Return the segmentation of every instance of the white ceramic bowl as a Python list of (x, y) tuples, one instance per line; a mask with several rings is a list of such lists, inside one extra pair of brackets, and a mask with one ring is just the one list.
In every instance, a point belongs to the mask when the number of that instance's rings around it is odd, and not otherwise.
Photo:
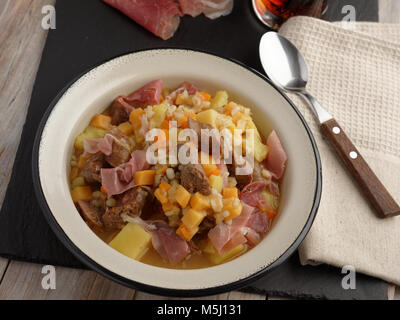
[[(319, 204), (321, 193), (321, 166), (318, 151), (311, 132), (300, 113), (282, 92), (275, 87), (263, 76), (239, 63), (206, 53), (179, 49), (155, 49), (128, 54), (109, 61), (89, 71), (62, 91), (53, 102), (43, 119), (36, 137), (33, 156), (33, 171), (36, 193), (48, 222), (62, 242), (86, 265), (115, 281), (131, 287), (157, 294), (179, 296), (196, 296), (213, 294), (245, 286), (285, 260), (296, 250), (310, 228)], [(279, 215), (267, 236), (254, 248), (240, 257), (221, 265), (195, 270), (178, 270), (155, 267), (130, 259), (111, 248), (93, 233), (80, 216), (71, 199), (68, 181), (69, 161), (73, 148), (74, 139), (87, 125), (93, 115), (102, 111), (117, 95), (129, 93), (150, 81), (158, 78), (163, 79), (167, 86), (173, 87), (184, 81), (191, 82), (203, 90), (213, 93), (221, 89), (227, 90), (233, 100), (251, 108), (255, 122), (262, 133), (267, 136), (271, 128), (276, 129), (288, 154), (288, 163), (282, 186), (282, 202)]]

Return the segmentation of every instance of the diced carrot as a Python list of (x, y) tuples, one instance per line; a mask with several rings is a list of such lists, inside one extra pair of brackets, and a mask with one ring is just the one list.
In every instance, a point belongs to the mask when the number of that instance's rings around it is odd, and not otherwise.
[(71, 195), (74, 202), (76, 202), (79, 200), (88, 201), (92, 200), (92, 192), (90, 187), (88, 186), (78, 186), (71, 190)]
[(169, 127), (169, 121), (166, 119), (164, 119), (161, 124), (161, 128), (164, 129), (168, 129)]
[(244, 117), (243, 113), (239, 112), (236, 112), (232, 117), (233, 122), (235, 123)]
[(155, 190), (154, 195), (159, 201), (162, 204), (164, 204), (168, 202), (168, 198), (165, 192), (164, 192), (160, 189), (159, 188)]
[(234, 206), (230, 207), (228, 211), (229, 211), (230, 215), (223, 220), (227, 221), (230, 220), (240, 215), (242, 211), (243, 206), (241, 202), (240, 201), (238, 206)]
[(111, 125), (111, 118), (112, 117), (101, 114), (96, 114), (92, 119), (90, 123), (91, 126), (101, 129), (106, 130), (108, 130)]
[(179, 228), (177, 229), (176, 233), (182, 237), (183, 239), (188, 240), (190, 238), (190, 234), (189, 230), (184, 226), (186, 225), (181, 224)]
[(212, 173), (208, 174), (211, 176), (212, 175), (219, 176), (221, 173), (222, 172), (218, 169), (216, 169), (210, 172)]
[(197, 192), (191, 197), (190, 204), (193, 209), (200, 210), (200, 211), (203, 210), (208, 209), (210, 206), (210, 199), (206, 196), (202, 195), (201, 193)]
[(154, 141), (154, 145), (157, 149), (162, 148), (166, 148), (168, 140), (169, 140), (169, 133), (167, 129), (162, 129), (163, 135), (161, 132), (156, 136), (155, 137)]
[(102, 185), (100, 190), (103, 194), (107, 195), (107, 191), (104, 186), (103, 187)]
[(167, 117), (162, 121), (161, 126), (161, 128), (164, 129), (169, 129), (169, 123), (172, 119), (172, 117)]
[(164, 133), (166, 140), (167, 142), (169, 139), (169, 130), (167, 129), (162, 129), (162, 130)]
[[(208, 177), (212, 175), (213, 174), (215, 173), (214, 172), (220, 171), (216, 166), (215, 164), (202, 164), (202, 166), (205, 172)], [(218, 175), (218, 174), (214, 174), (216, 175)]]
[(237, 104), (233, 102), (229, 102), (224, 108), (224, 113), (228, 115), (232, 115), (233, 108), (234, 109), (237, 105)]
[(224, 198), (238, 198), (238, 189), (235, 187), (231, 187), (233, 188), (223, 188), (222, 190), (222, 194)]
[(156, 169), (156, 174), (164, 174), (168, 168), (168, 165), (160, 165), (162, 166)]
[(184, 239), (186, 240), (190, 240), (197, 232), (199, 229), (199, 227), (196, 228), (192, 230), (188, 229), (184, 224), (180, 224), (182, 225), (177, 229), (176, 233)]
[(134, 131), (132, 124), (129, 122), (123, 122), (125, 123), (121, 123), (118, 127), (123, 134), (127, 135), (131, 135)]
[(186, 116), (182, 117), (178, 120), (178, 124), (180, 128), (184, 129), (188, 128), (188, 118), (187, 116), (185, 117)]
[(137, 171), (135, 174), (135, 184), (139, 186), (148, 185), (153, 185), (154, 183), (154, 179), (156, 172), (155, 170), (143, 170), (141, 171)]
[(267, 216), (268, 218), (272, 218), (276, 215), (276, 211), (272, 210), (270, 210), (270, 209), (266, 211)]
[(140, 129), (141, 125), (141, 119), (140, 121), (141, 116), (146, 112), (141, 108), (137, 108), (132, 111), (130, 115), (129, 120), (135, 130)]
[(211, 99), (211, 95), (209, 93), (202, 91), (200, 92), (199, 93), (200, 97), (205, 101), (210, 101)]
[(191, 196), (191, 194), (181, 185), (179, 185), (175, 193), (175, 197), (176, 201), (181, 207), (182, 208), (186, 208), (190, 200)]
[(166, 201), (168, 202), (162, 204), (163, 211), (166, 212), (170, 211), (174, 208), (174, 204), (169, 201)]
[(192, 230), (199, 226), (200, 224), (207, 215), (207, 213), (203, 211), (193, 210), (195, 209), (189, 209), (184, 215), (181, 220), (184, 225), (190, 230)]
[(165, 181), (163, 181), (159, 186), (160, 189), (164, 192), (168, 192), (171, 187), (171, 185)]

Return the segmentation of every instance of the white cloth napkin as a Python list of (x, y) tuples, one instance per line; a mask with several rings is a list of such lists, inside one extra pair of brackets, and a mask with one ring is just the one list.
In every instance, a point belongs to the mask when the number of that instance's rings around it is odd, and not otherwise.
[[(302, 52), (309, 66), (310, 80), (308, 87), (311, 94), (333, 115), (356, 145), (371, 167), (396, 200), (400, 203), (400, 24), (355, 23), (352, 30), (343, 28), (342, 23), (331, 23), (307, 17), (296, 17), (287, 21), (280, 29), (280, 33), (292, 41)], [(323, 168), (323, 192), (320, 208), (311, 230), (299, 249), (300, 258), (303, 264), (329, 264), (340, 268), (346, 265), (354, 266), (356, 271), (380, 278), (400, 286), (400, 217), (381, 219), (377, 217), (358, 187), (333, 150), (320, 134), (317, 123), (305, 103), (294, 94), (289, 95), (305, 117), (315, 136), (321, 156)]]

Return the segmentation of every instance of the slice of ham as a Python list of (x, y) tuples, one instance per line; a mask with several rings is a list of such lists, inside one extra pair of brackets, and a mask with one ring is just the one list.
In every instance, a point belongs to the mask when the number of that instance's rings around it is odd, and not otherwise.
[(230, 251), (238, 246), (247, 242), (247, 238), (245, 236), (242, 232), (235, 232), (229, 241), (222, 249), (220, 253), (222, 254), (226, 253)]
[(179, 0), (180, 7), (183, 14), (192, 15), (190, 16), (195, 17), (203, 13), (209, 18), (213, 19), (230, 14), (233, 8), (233, 0)]
[(269, 153), (265, 163), (267, 168), (271, 173), (275, 179), (280, 179), (283, 175), (285, 170), (287, 159), (287, 155), (275, 130), (273, 130), (269, 136), (268, 135), (267, 144), (269, 148)]
[(169, 103), (170, 104), (175, 104), (175, 101), (178, 95), (182, 93), (186, 90), (189, 95), (195, 95), (197, 92), (198, 91), (196, 87), (195, 86), (188, 82), (183, 82), (178, 88), (165, 97), (165, 101)]
[(122, 218), (125, 221), (137, 224), (139, 225), (149, 232), (152, 236), (152, 244), (154, 249), (159, 253), (161, 257), (168, 260), (172, 264), (176, 263), (182, 260), (191, 252), (189, 244), (187, 242), (177, 235), (175, 229), (169, 226), (166, 222), (162, 221), (145, 221), (139, 217), (132, 217), (125, 214), (121, 214)]
[(116, 137), (111, 134), (107, 133), (104, 137), (105, 138), (97, 139), (90, 139), (84, 140), (83, 144), (84, 146), (84, 155), (97, 154), (95, 153), (101, 152), (105, 155), (110, 155), (112, 152), (112, 146), (115, 139), (116, 141)]
[(158, 221), (151, 224), (157, 228), (154, 230), (150, 230), (152, 237), (152, 244), (154, 248), (163, 258), (168, 259), (169, 262), (173, 264), (178, 262), (184, 259), (190, 252), (190, 248), (187, 242), (181, 238), (176, 234), (175, 229), (171, 227), (165, 222)]
[(117, 9), (154, 34), (164, 40), (166, 40), (172, 37), (180, 24), (180, 17), (181, 13), (177, 4), (174, 0), (102, 0), (106, 3)]
[(100, 151), (99, 148), (99, 144), (102, 139), (87, 139), (83, 141), (84, 151), (84, 156), (87, 157), (94, 154), (98, 153)]
[(231, 225), (228, 225), (222, 222), (218, 224), (208, 232), (208, 237), (213, 245), (217, 250), (221, 254), (222, 254), (234, 248), (233, 245), (236, 244), (236, 246), (240, 244), (245, 243), (243, 236), (245, 232), (245, 227), (254, 209), (253, 207), (249, 206), (246, 203), (242, 203), (243, 207), (241, 214), (237, 217), (233, 219)]
[(250, 246), (254, 246), (260, 242), (261, 238), (260, 234), (258, 233), (254, 230), (250, 228), (247, 228), (245, 234), (246, 240), (247, 238), (247, 242)]
[(151, 82), (142, 87), (129, 95), (125, 100), (128, 104), (136, 108), (141, 107), (146, 107), (150, 105), (152, 106), (155, 105), (160, 104), (161, 95), (163, 87), (163, 81), (158, 79)]
[(240, 199), (244, 202), (250, 206), (254, 207), (258, 207), (260, 204), (264, 199), (261, 194), (264, 189), (268, 186), (267, 182), (263, 181), (257, 181), (251, 183), (244, 187), (241, 193), (240, 194)]
[(129, 116), (130, 114), (134, 109), (134, 107), (129, 104), (124, 100), (126, 100), (126, 96), (118, 96), (114, 101), (112, 105), (111, 106), (110, 114), (112, 118), (112, 119), (111, 123), (116, 126), (120, 124), (129, 120)]
[(105, 168), (101, 169), (101, 174), (102, 186), (106, 189), (108, 197), (110, 197), (114, 195), (121, 194), (135, 186), (134, 180), (134, 176), (137, 171), (148, 169), (149, 165), (146, 161), (146, 151), (142, 150), (137, 150), (132, 153), (130, 161), (119, 166), (115, 168)]
[(246, 225), (249, 228), (253, 230), (258, 233), (262, 234), (268, 231), (271, 222), (266, 213), (262, 212), (261, 210), (255, 209), (252, 213)]

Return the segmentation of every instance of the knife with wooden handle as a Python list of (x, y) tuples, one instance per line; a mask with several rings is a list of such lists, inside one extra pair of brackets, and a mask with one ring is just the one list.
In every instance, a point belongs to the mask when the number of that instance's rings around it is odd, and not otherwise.
[(335, 119), (333, 118), (322, 123), (320, 127), (324, 135), (331, 143), (353, 176), (360, 186), (365, 195), (377, 212), (382, 217), (388, 217), (400, 215), (400, 207), (393, 198), (369, 166), (368, 164), (354, 145)]

